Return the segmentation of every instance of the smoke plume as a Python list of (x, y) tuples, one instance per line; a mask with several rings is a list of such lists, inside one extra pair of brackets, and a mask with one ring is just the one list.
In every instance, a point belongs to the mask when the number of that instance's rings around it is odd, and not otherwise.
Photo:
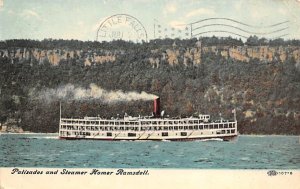
[(124, 101), (129, 101), (142, 100), (146, 101), (148, 100), (152, 100), (158, 96), (144, 92), (139, 93), (134, 91), (128, 92), (124, 92), (120, 90), (116, 91), (110, 91), (103, 89), (95, 84), (91, 83), (88, 88), (77, 87), (73, 86), (75, 85), (69, 84), (56, 88), (57, 89), (47, 89), (42, 91), (38, 93), (38, 99), (43, 100), (50, 102), (54, 100), (76, 100), (80, 101), (97, 100), (95, 99), (100, 100), (105, 103), (114, 103)]

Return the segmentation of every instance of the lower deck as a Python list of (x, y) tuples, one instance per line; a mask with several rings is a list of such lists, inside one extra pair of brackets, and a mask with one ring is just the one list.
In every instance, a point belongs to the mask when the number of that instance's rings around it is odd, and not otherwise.
[(219, 138), (232, 137), (237, 136), (237, 131), (234, 127), (230, 129), (198, 130), (192, 130), (170, 131), (113, 131), (90, 131), (86, 132), (72, 131), (60, 131), (59, 138), (66, 139), (83, 139), (106, 140), (189, 140), (200, 139), (215, 138)]
[(224, 141), (230, 141), (236, 139), (238, 135), (237, 134), (235, 135), (226, 135), (220, 136), (222, 135), (214, 136), (204, 136), (182, 137), (178, 137), (170, 138), (172, 137), (166, 138), (159, 137), (153, 138), (155, 137), (143, 138), (121, 138), (103, 137), (71, 137), (73, 136), (64, 137), (60, 136), (59, 138), (61, 139), (68, 140), (96, 140), (115, 141), (185, 141), (200, 140), (219, 139), (223, 140)]

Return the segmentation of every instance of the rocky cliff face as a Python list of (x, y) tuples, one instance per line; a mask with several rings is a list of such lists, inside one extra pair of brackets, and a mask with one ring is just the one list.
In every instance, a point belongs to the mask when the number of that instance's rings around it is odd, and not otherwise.
[[(294, 46), (285, 47), (279, 46), (280, 47), (258, 46), (253, 47), (241, 46), (202, 46), (198, 44), (193, 47), (184, 48), (173, 45), (173, 47), (163, 50), (159, 49), (151, 50), (150, 57), (148, 57), (148, 62), (154, 66), (152, 67), (158, 67), (161, 61), (166, 60), (169, 65), (175, 65), (182, 64), (186, 65), (191, 64), (196, 65), (201, 63), (201, 57), (205, 55), (211, 55), (220, 56), (226, 59), (231, 59), (246, 62), (253, 60), (257, 60), (263, 62), (270, 62), (274, 61), (283, 63), (288, 59), (293, 58), (296, 62), (300, 64), (300, 47)], [(95, 63), (115, 62), (117, 57), (127, 53), (131, 53), (131, 51), (110, 51), (106, 50), (96, 51), (71, 50), (57, 49), (49, 50), (26, 48), (15, 48), (13, 49), (0, 49), (0, 57), (6, 57), (11, 59), (12, 63), (16, 61), (29, 60), (31, 59), (36, 61), (41, 64), (46, 61), (50, 62), (53, 65), (57, 65), (62, 61), (67, 61), (70, 59), (78, 59), (84, 62), (85, 66), (90, 66)]]
[(17, 61), (30, 60), (34, 60), (38, 62), (39, 64), (43, 64), (46, 60), (50, 63), (55, 66), (59, 64), (62, 61), (67, 61), (71, 59), (78, 59), (83, 60), (85, 65), (89, 66), (93, 63), (97, 63), (114, 62), (116, 58), (115, 52), (105, 51), (95, 52), (91, 51), (73, 50), (56, 49), (50, 50), (36, 49), (35, 47), (34, 49), (30, 48), (31, 49), (25, 48), (16, 48), (14, 49), (4, 49), (0, 50), (0, 56), (3, 58), (7, 58), (11, 59), (12, 64), (13, 63)]
[(166, 60), (171, 65), (175, 65), (181, 63), (185, 65), (189, 63), (196, 65), (201, 63), (201, 57), (203, 56), (212, 54), (216, 56), (220, 56), (226, 59), (231, 59), (245, 62), (249, 62), (252, 60), (257, 60), (263, 62), (271, 62), (273, 61), (282, 63), (286, 61), (287, 59), (292, 58), (298, 63), (300, 62), (300, 47), (295, 46), (293, 47), (277, 47), (259, 46), (255, 47), (239, 46), (235, 47), (225, 46), (217, 46), (203, 47), (199, 47), (185, 48), (179, 48), (167, 49), (166, 51), (162, 52), (158, 50), (153, 53), (155, 56), (159, 56), (162, 58), (153, 60), (153, 58), (149, 58), (150, 63), (158, 68), (160, 60)]

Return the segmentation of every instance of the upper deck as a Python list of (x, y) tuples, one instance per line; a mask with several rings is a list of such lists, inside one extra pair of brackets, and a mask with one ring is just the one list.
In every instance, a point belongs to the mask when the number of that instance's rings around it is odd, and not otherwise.
[(119, 125), (183, 125), (211, 123), (222, 123), (235, 122), (231, 120), (217, 120), (213, 122), (210, 120), (206, 118), (197, 118), (193, 117), (185, 118), (161, 118), (139, 117), (125, 117), (122, 119), (103, 119), (99, 117), (85, 117), (81, 119), (67, 118), (62, 118), (60, 119), (60, 123), (66, 125)]

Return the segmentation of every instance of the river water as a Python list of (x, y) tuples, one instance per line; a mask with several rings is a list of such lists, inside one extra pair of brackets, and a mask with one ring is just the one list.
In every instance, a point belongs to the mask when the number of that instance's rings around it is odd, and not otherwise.
[(42, 167), (59, 168), (63, 167), (70, 168), (172, 168), (187, 169), (191, 168), (200, 169), (300, 169), (300, 151), (299, 136), (248, 136), (242, 135), (235, 141), (230, 142), (216, 141), (202, 141), (170, 142), (164, 141), (160, 142), (154, 141), (102, 141), (80, 140), (71, 141), (58, 139), (57, 134), (0, 134), (0, 167)]

